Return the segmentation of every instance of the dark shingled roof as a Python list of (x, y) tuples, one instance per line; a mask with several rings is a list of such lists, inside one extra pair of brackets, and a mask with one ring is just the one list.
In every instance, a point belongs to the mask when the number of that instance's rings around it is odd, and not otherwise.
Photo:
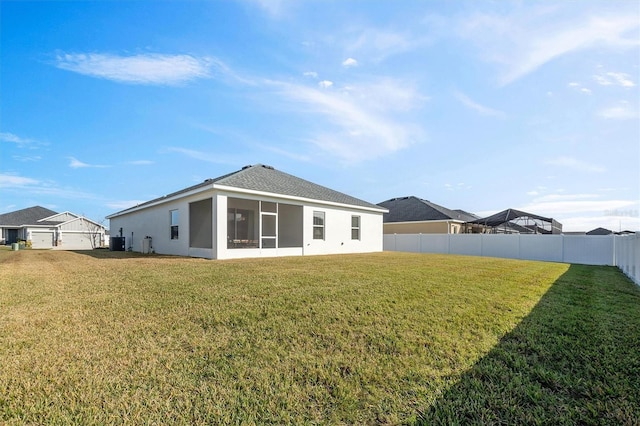
[(384, 214), (383, 223), (422, 221), (447, 220), (453, 220), (468, 221), (477, 219), (472, 215), (463, 211), (453, 210), (414, 196), (394, 198), (377, 204), (388, 209), (389, 213)]
[(608, 235), (613, 234), (613, 231), (600, 227), (599, 227), (587, 232), (586, 231), (586, 235)]
[(382, 210), (380, 206), (362, 200), (291, 175), (277, 170), (270, 166), (257, 164), (244, 167), (240, 170), (212, 179), (208, 179), (201, 183), (175, 192), (114, 214), (115, 215), (159, 201), (163, 199), (172, 197), (214, 184), (236, 188), (270, 193), (276, 196), (283, 195), (336, 203)]
[(27, 208), (3, 214), (0, 215), (0, 226), (6, 227), (9, 226), (36, 225), (45, 225), (50, 223), (48, 222), (37, 222), (41, 219), (49, 217), (58, 214), (58, 213), (40, 206), (35, 206), (33, 207)]
[(514, 209), (507, 209), (490, 216), (472, 221), (471, 223), (479, 224), (487, 226), (494, 227), (521, 217), (526, 217), (551, 223), (554, 219), (544, 217), (529, 213)]
[(473, 220), (478, 219), (481, 217), (477, 215), (466, 211), (461, 209), (456, 209), (453, 211), (460, 213), (464, 219), (463, 220), (469, 221)]

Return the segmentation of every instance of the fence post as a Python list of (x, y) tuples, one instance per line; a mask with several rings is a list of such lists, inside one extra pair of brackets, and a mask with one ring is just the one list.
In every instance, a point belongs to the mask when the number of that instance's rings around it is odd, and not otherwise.
[(517, 259), (522, 259), (521, 252), (522, 251), (521, 248), (522, 242), (521, 238), (522, 236), (521, 234), (517, 234), (518, 236), (518, 248)]

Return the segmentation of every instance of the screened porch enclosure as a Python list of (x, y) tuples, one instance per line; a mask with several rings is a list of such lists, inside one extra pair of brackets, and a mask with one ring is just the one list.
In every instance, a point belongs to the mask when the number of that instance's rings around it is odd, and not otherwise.
[(213, 211), (213, 207), (212, 199), (211, 198), (196, 202), (189, 203), (189, 247), (198, 248), (211, 249), (213, 246), (213, 228), (212, 223)]
[(303, 207), (299, 206), (268, 201), (233, 198), (229, 197), (227, 201), (227, 249), (249, 249), (253, 248), (266, 249), (288, 248), (303, 247)]

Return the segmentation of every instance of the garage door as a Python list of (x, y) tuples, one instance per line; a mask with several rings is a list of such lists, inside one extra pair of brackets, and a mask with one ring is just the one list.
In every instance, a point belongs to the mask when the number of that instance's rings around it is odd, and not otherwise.
[(95, 242), (94, 246), (99, 246), (100, 238), (99, 234), (81, 233), (77, 233), (63, 232), (62, 237), (62, 244), (60, 248), (64, 250), (90, 250), (94, 248), (92, 244), (92, 236)]
[(54, 241), (54, 232), (40, 232), (32, 232), (31, 235), (32, 248), (37, 249), (49, 249), (53, 247)]

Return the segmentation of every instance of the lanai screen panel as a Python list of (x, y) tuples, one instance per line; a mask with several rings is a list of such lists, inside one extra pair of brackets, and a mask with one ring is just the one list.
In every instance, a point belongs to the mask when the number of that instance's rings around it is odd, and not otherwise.
[(213, 248), (213, 235), (212, 198), (207, 199), (189, 204), (189, 227), (190, 247), (197, 248)]

